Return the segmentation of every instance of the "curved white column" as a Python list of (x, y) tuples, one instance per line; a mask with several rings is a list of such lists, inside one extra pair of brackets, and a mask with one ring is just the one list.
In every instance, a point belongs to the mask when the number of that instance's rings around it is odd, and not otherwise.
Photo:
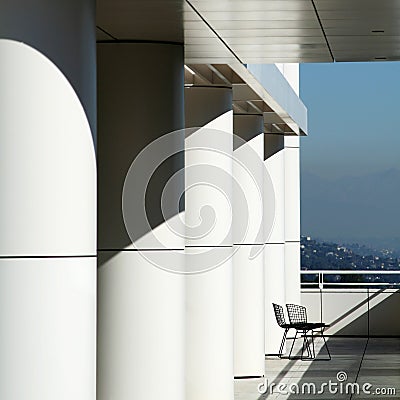
[[(184, 175), (177, 178), (175, 188), (163, 216), (160, 207), (162, 191), (169, 179), (184, 165), (184, 135), (178, 135), (159, 150), (144, 150), (146, 146), (170, 132), (183, 127), (183, 45), (157, 43), (106, 43), (98, 45), (98, 95), (99, 130), (98, 147), (99, 169), (99, 250), (98, 291), (98, 400), (152, 399), (183, 400), (185, 387), (184, 354), (185, 338), (184, 333), (185, 303), (184, 276), (169, 271), (171, 265), (182, 271), (184, 264), (183, 223), (177, 232), (170, 230), (164, 219), (179, 219), (178, 202), (184, 187)], [(127, 181), (130, 203), (125, 204), (124, 215), (130, 226), (124, 226), (122, 205), (124, 182), (132, 162), (143, 149), (146, 166), (159, 166), (148, 183), (143, 183), (145, 169), (133, 167), (138, 180)], [(144, 202), (150, 225), (145, 229), (141, 198), (147, 193)], [(162, 164), (163, 150), (181, 152)]]
[[(88, 72), (95, 75), (95, 62), (94, 11), (93, 2), (64, 2), (48, 8), (48, 2), (38, 1), (30, 14), (21, 2), (17, 1), (0, 5), (0, 264), (0, 353), (0, 399), (63, 400), (95, 400), (96, 285), (96, 167), (92, 133), (88, 119), (95, 116), (95, 86), (87, 82), (71, 82), (71, 75)], [(71, 43), (72, 38), (81, 42), (84, 50), (81, 58), (75, 59), (76, 51), (60, 43), (60, 38), (66, 31), (70, 34), (65, 43)], [(77, 33), (74, 27), (79, 20), (94, 32), (85, 38), (85, 31)], [(68, 57), (75, 60), (74, 72), (70, 63), (64, 62)], [(66, 18), (59, 28), (52, 20)], [(83, 96), (89, 101), (80, 104)]]
[(300, 160), (299, 137), (293, 137), (287, 136), (285, 139), (285, 275), (286, 297), (286, 303), (290, 303), (301, 304), (300, 270), (301, 266), (300, 253)]
[(74, 89), (85, 111), (91, 129), (92, 137), (96, 138), (96, 51), (96, 0), (67, 0), (56, 2), (50, 2), (46, 0), (37, 0), (28, 3), (23, 0), (14, 0), (9, 2), (1, 2), (0, 7), (0, 38), (13, 40), (24, 43), (40, 52), (59, 68)]
[(263, 226), (263, 176), (264, 136), (263, 132), (264, 124), (263, 115), (253, 114), (234, 114), (234, 134), (244, 141), (235, 140), (233, 174), (234, 179), (233, 202), (234, 251), (233, 260), (234, 302), (234, 377), (248, 377), (263, 376), (265, 372), (265, 361), (264, 328), (265, 323), (264, 308), (264, 245), (263, 234), (259, 234)]
[[(232, 92), (230, 88), (220, 87), (186, 87), (185, 92), (185, 109), (186, 127), (201, 127), (187, 135), (185, 142), (185, 207), (187, 231), (186, 236), (186, 264), (194, 273), (186, 276), (186, 400), (232, 400), (234, 396), (233, 389), (233, 334), (232, 255), (232, 214), (231, 210), (232, 198), (232, 162), (233, 140)], [(189, 227), (212, 228), (203, 235), (194, 235)]]
[(278, 354), (283, 332), (277, 324), (274, 313), (272, 303), (277, 303), (284, 307), (285, 301), (285, 168), (284, 137), (280, 135), (266, 134), (264, 138), (265, 148), (264, 152), (265, 160), (265, 166), (271, 178), (274, 190), (274, 193), (265, 192), (265, 207), (269, 207), (273, 200), (270, 196), (275, 196), (275, 218), (273, 228), (270, 235), (267, 239), (265, 250), (265, 348), (266, 354)]

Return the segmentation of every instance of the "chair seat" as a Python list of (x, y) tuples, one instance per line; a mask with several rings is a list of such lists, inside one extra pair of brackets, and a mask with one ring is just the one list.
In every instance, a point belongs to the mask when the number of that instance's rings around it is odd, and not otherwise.
[(282, 328), (287, 329), (299, 329), (297, 330), (305, 329), (312, 329), (311, 327), (309, 328), (309, 326), (313, 325), (315, 324), (301, 323), (291, 323), (289, 324), (285, 324), (281, 325)]
[(328, 326), (324, 323), (316, 323), (306, 322), (308, 323), (304, 323), (298, 324), (305, 329), (311, 330), (313, 329), (324, 328)]

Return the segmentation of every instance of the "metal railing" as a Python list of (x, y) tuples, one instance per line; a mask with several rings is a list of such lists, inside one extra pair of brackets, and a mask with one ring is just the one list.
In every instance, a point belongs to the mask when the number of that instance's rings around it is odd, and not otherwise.
[[(400, 270), (379, 270), (381, 271), (373, 270), (301, 270), (301, 286), (303, 289), (308, 288), (317, 288), (321, 290), (325, 288), (341, 288), (345, 287), (360, 288), (369, 288), (373, 287), (380, 288), (393, 288), (397, 289), (400, 288)], [(397, 276), (394, 282), (383, 281), (375, 282), (377, 281), (372, 282), (357, 280), (351, 283), (351, 279), (342, 279), (344, 275), (361, 276), (370, 275), (374, 275), (378, 277), (385, 276), (387, 281), (388, 275)], [(314, 276), (317, 278), (310, 282), (305, 279), (305, 275), (310, 276)], [(336, 281), (331, 279), (327, 280), (327, 276), (333, 276), (340, 277), (340, 282), (336, 277)]]

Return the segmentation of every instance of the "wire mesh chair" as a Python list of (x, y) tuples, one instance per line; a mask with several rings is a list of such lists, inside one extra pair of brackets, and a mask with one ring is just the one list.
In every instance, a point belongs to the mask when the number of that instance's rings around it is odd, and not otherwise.
[[(315, 330), (318, 330), (318, 332), (321, 336), (324, 342), (324, 345), (327, 351), (328, 356), (327, 360), (331, 360), (331, 356), (324, 334), (325, 328), (329, 326), (324, 323), (314, 323), (308, 322), (307, 316), (307, 312), (306, 307), (300, 305), (292, 304), (287, 304), (286, 306), (289, 319), (290, 323), (299, 326), (300, 328), (296, 333), (296, 337), (298, 332), (299, 331), (303, 331), (304, 340), (303, 345), (303, 352), (304, 350), (304, 342), (308, 343), (308, 338), (307, 333), (311, 331), (312, 354), (312, 358), (315, 358), (314, 333)], [(292, 351), (294, 343), (294, 340), (293, 342), (291, 350)]]
[[(284, 329), (284, 332), (279, 350), (279, 355), (278, 353), (279, 358), (283, 358), (282, 357), (283, 348), (287, 338), (287, 335), (290, 329), (296, 329), (296, 333), (298, 328), (299, 328), (297, 324), (287, 323), (286, 322), (285, 317), (284, 308), (280, 305), (274, 303), (271, 305), (273, 305), (275, 316), (277, 323), (280, 327)], [(289, 353), (289, 357), (290, 359), (290, 355)]]

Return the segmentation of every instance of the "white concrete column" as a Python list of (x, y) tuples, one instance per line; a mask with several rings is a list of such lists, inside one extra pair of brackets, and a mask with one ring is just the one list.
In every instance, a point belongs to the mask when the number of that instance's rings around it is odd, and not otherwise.
[(286, 136), (285, 139), (285, 275), (286, 297), (286, 303), (290, 303), (301, 304), (300, 272), (301, 265), (300, 252), (300, 160), (299, 137), (295, 136)]
[(264, 167), (263, 163), (264, 151), (264, 120), (262, 114), (234, 114), (234, 154), (233, 175), (234, 179), (233, 196), (233, 229), (234, 253), (233, 258), (234, 292), (234, 377), (256, 377), (263, 376), (265, 372), (265, 357), (264, 334), (265, 317), (264, 300), (264, 246), (263, 223), (263, 189)]
[(232, 163), (233, 141), (232, 89), (224, 87), (186, 87), (185, 92), (185, 109), (186, 127), (200, 127), (189, 132), (185, 140), (186, 224), (186, 265), (193, 273), (186, 276), (186, 400), (232, 400), (234, 396), (233, 389), (233, 296), (232, 259)]
[(266, 134), (264, 138), (265, 147), (264, 148), (265, 166), (272, 181), (273, 193), (269, 191), (265, 191), (265, 207), (268, 208), (273, 200), (275, 200), (275, 217), (273, 227), (270, 235), (267, 239), (265, 250), (265, 350), (266, 354), (278, 354), (283, 332), (277, 324), (273, 308), (272, 303), (277, 303), (284, 307), (285, 303), (285, 164), (284, 139), (283, 135)]
[[(178, 205), (184, 189), (184, 175), (177, 173), (184, 167), (184, 132), (165, 139), (164, 134), (182, 128), (184, 123), (183, 84), (183, 45), (132, 42), (128, 43), (103, 43), (98, 45), (98, 100), (99, 130), (98, 147), (99, 169), (99, 212), (98, 321), (98, 400), (150, 399), (183, 400), (185, 383), (184, 351), (185, 341), (184, 275), (177, 273), (184, 268), (184, 226), (178, 223), (173, 230), (169, 222), (179, 220), (183, 211)], [(177, 172), (173, 189), (166, 197), (163, 191)]]
[[(58, 2), (36, 1), (32, 4), (17, 0), (0, 4), (0, 273), (0, 399), (61, 400), (95, 400), (96, 258), (96, 168), (93, 138), (95, 131), (96, 100), (95, 81), (95, 24), (94, 1), (70, 1)], [(75, 48), (78, 42), (82, 51), (77, 55)]]
[[(291, 136), (285, 137), (285, 189), (286, 193), (285, 200), (285, 271), (286, 303), (300, 303), (301, 300), (300, 275), (301, 262), (300, 257), (300, 186), (299, 137)], [(288, 63), (286, 64), (276, 64), (297, 95), (299, 95), (299, 63)]]

